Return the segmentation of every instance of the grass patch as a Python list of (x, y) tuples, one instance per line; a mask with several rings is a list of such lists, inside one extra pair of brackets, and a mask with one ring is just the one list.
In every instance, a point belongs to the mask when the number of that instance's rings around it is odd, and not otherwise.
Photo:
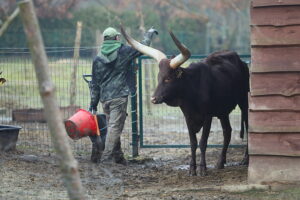
[(248, 197), (259, 200), (300, 200), (300, 188), (290, 188), (292, 189), (288, 189), (280, 191), (267, 191), (253, 190), (245, 192), (240, 193), (236, 193), (234, 194), (238, 194), (244, 197)]

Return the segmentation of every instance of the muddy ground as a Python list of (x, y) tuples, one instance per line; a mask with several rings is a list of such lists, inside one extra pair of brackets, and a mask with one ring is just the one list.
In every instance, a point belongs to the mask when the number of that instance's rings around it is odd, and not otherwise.
[[(169, 200), (184, 199), (217, 200), (216, 199), (228, 200), (277, 199), (300, 199), (300, 192), (295, 190), (282, 192), (260, 191), (253, 191), (241, 193), (235, 193), (223, 192), (211, 189), (217, 186), (247, 184), (247, 167), (236, 165), (242, 158), (242, 149), (230, 149), (228, 153), (228, 166), (221, 170), (214, 169), (213, 165), (215, 164), (219, 153), (219, 149), (209, 149), (207, 155), (208, 171), (208, 175), (204, 177), (198, 176), (192, 177), (188, 175), (189, 149), (144, 149), (140, 151), (140, 157), (130, 161), (128, 166), (109, 163), (92, 164), (89, 160), (89, 154), (83, 155), (76, 155), (79, 165), (82, 183), (86, 191), (87, 199), (165, 199)], [(57, 200), (68, 199), (66, 191), (62, 183), (57, 157), (54, 153), (40, 151), (36, 152), (26, 149), (18, 149), (17, 151), (6, 153), (2, 153), (0, 159), (0, 173), (1, 177), (0, 186), (0, 199), (35, 199), (44, 200), (53, 199)]]

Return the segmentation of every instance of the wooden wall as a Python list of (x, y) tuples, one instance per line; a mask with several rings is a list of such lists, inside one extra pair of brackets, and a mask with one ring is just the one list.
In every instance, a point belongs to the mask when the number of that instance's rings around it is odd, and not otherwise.
[(258, 183), (278, 181), (300, 181), (300, 0), (252, 0), (251, 5), (251, 65), (249, 107), (249, 149), (250, 159), (248, 179), (249, 183)]

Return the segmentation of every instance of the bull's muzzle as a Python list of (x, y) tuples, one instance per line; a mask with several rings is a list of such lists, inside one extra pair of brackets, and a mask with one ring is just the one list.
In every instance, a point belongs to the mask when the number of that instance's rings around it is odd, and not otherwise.
[(162, 103), (162, 98), (155, 97), (151, 97), (151, 102), (154, 104), (158, 104)]
[(151, 97), (151, 102), (154, 104), (156, 104), (156, 98), (155, 97)]

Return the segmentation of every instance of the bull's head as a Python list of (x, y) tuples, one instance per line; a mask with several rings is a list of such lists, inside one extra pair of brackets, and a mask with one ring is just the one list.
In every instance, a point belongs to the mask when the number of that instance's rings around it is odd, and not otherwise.
[(190, 52), (176, 37), (170, 30), (170, 34), (174, 42), (180, 51), (181, 53), (175, 57), (171, 59), (167, 59), (167, 57), (165, 54), (158, 50), (142, 44), (138, 42), (129, 36), (121, 26), (122, 34), (129, 44), (137, 50), (144, 54), (149, 56), (155, 59), (159, 64), (158, 85), (156, 89), (152, 98), (151, 99), (152, 103), (157, 104), (165, 102), (167, 104), (176, 106), (178, 105), (177, 98), (181, 87), (183, 83), (181, 83), (182, 72), (182, 68), (179, 66), (184, 63), (190, 56)]

